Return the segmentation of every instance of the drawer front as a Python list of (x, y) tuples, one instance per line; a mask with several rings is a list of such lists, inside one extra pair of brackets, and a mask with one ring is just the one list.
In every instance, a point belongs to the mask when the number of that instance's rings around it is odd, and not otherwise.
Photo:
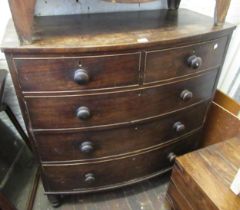
[(108, 130), (85, 132), (57, 133), (36, 133), (35, 136), (38, 149), (42, 161), (58, 161), (81, 160), (85, 161), (108, 157), (111, 156), (117, 156), (130, 153), (130, 152), (142, 150), (164, 143), (171, 139), (172, 140), (202, 126), (204, 119), (206, 110), (209, 102), (205, 102), (194, 106), (193, 107), (170, 114), (149, 122), (145, 122), (119, 128)]
[(193, 135), (175, 143), (161, 148), (136, 155), (123, 158), (99, 162), (83, 164), (59, 165), (43, 165), (43, 175), (45, 182), (45, 190), (48, 192), (83, 191), (100, 189), (104, 187), (114, 187), (114, 185), (126, 185), (127, 183), (136, 182), (138, 178), (142, 178), (172, 166), (167, 156), (172, 152), (178, 155), (180, 155), (196, 148), (201, 135), (199, 132)]
[(220, 66), (223, 58), (227, 41), (227, 36), (213, 41), (190, 46), (182, 47), (171, 49), (155, 51), (146, 52), (146, 63), (144, 79), (144, 83), (148, 83), (171, 79), (183, 76), (189, 75), (193, 75), (202, 71)]
[(123, 86), (137, 85), (138, 84), (140, 64), (140, 53), (129, 53), (129, 54), (98, 56), (81, 57), (49, 58), (15, 58), (14, 60), (17, 71), (20, 84), (23, 91), (59, 91), (82, 90), (90, 89), (113, 88)]
[[(217, 72), (216, 70), (203, 75), (190, 79), (178, 82), (160, 86), (124, 92), (103, 94), (94, 95), (76, 96), (38, 97), (27, 97), (26, 99), (30, 117), (33, 128), (38, 129), (75, 128), (107, 125), (121, 123), (127, 123), (141, 119), (159, 115), (176, 110), (207, 99), (211, 97)], [(190, 97), (182, 97), (186, 95)]]

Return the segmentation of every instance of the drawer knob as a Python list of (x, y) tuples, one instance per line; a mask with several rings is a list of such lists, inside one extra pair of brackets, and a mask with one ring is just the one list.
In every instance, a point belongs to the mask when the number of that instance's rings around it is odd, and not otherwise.
[(87, 184), (91, 184), (95, 182), (95, 175), (92, 173), (88, 173), (86, 174), (85, 175), (85, 179), (84, 180)]
[(93, 147), (93, 143), (89, 141), (84, 141), (86, 142), (82, 142), (80, 146), (80, 148), (81, 152), (85, 153), (89, 153), (92, 152), (94, 148)]
[(89, 80), (89, 76), (86, 70), (82, 69), (77, 69), (74, 73), (74, 81), (79, 84), (86, 84)]
[(78, 108), (76, 112), (76, 116), (80, 119), (82, 120), (86, 120), (89, 119), (91, 115), (90, 111), (87, 107), (83, 106), (82, 106)]
[(185, 125), (184, 124), (180, 122), (175, 122), (177, 123), (174, 123), (173, 127), (175, 131), (179, 133), (179, 132), (183, 132), (185, 129)]
[(180, 95), (181, 99), (184, 101), (189, 101), (191, 98), (192, 100), (193, 94), (191, 91), (187, 90), (183, 90)]
[(193, 55), (189, 57), (187, 61), (187, 62), (189, 66), (190, 67), (194, 69), (198, 69), (202, 64), (202, 58), (200, 57), (195, 56), (197, 55)]
[(170, 154), (169, 152), (168, 159), (172, 164), (175, 160), (176, 158), (177, 157), (175, 153), (171, 152)]

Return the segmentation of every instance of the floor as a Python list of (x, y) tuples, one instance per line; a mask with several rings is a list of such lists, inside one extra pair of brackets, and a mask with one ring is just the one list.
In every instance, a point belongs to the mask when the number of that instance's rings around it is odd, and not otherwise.
[[(169, 179), (169, 175), (164, 175), (141, 183), (126, 187), (110, 191), (84, 195), (66, 196), (62, 198), (62, 205), (57, 209), (62, 210), (157, 210), (168, 210), (170, 209), (165, 200), (165, 196), (168, 185)], [(6, 87), (6, 92), (5, 97), (7, 101), (10, 105), (17, 117), (23, 127), (24, 127), (24, 123), (22, 119), (12, 82), (10, 76), (8, 76)], [(33, 210), (53, 210), (47, 198), (44, 194), (44, 190), (40, 179), (38, 187), (34, 204)], [(24, 190), (22, 190), (22, 197), (20, 198), (17, 206), (21, 206), (27, 201), (22, 199), (28, 196), (23, 193), (29, 193), (29, 189), (27, 189), (31, 187), (31, 184), (24, 184)], [(0, 117), (1, 121), (3, 122), (11, 129), (15, 132), (14, 128), (5, 115), (1, 112)], [(3, 61), (0, 60), (0, 69), (7, 69), (7, 64)], [(19, 179), (18, 182), (23, 182), (23, 180)], [(26, 210), (21, 207), (19, 210)], [(34, 179), (29, 179), (30, 183)]]
[[(1, 143), (0, 150), (0, 189), (17, 208), (19, 210), (26, 210), (27, 204), (32, 188), (34, 181), (35, 176), (37, 169), (37, 164), (33, 160), (33, 156), (22, 140), (22, 139), (5, 113), (1, 111), (0, 116), (0, 136), (1, 134), (0, 143)], [(23, 128), (25, 129), (16, 96), (10, 76), (8, 76), (5, 88), (4, 99), (10, 106), (13, 111), (17, 117)], [(0, 61), (0, 69), (7, 69), (7, 65), (5, 61)]]
[[(165, 196), (168, 185), (169, 177), (168, 175), (164, 175), (166, 176), (157, 177), (147, 181), (141, 183), (115, 190), (85, 195), (75, 195), (67, 196), (62, 198), (62, 205), (57, 209), (62, 210), (170, 210), (170, 208), (165, 200)], [(48, 201), (46, 196), (43, 195), (44, 191), (41, 182), (38, 188), (33, 210), (53, 210), (53, 209)]]

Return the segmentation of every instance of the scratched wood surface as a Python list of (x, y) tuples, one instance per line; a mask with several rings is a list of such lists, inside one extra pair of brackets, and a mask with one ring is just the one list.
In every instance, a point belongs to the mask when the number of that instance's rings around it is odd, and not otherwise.
[(202, 41), (202, 34), (205, 34), (204, 41), (221, 37), (227, 34), (233, 30), (234, 26), (226, 23), (221, 26), (213, 27), (213, 19), (186, 9), (181, 9), (177, 10), (161, 10), (130, 12), (125, 12), (98, 14), (80, 15), (69, 15), (55, 16), (35, 17), (35, 26), (33, 30), (33, 40), (32, 44), (24, 45), (20, 45), (14, 28), (11, 20), (8, 26), (1, 46), (3, 51), (8, 52), (21, 53), (25, 52), (50, 53), (54, 52), (61, 53), (66, 52), (70, 53), (98, 51), (104, 51), (127, 50), (145, 47), (155, 47), (160, 48), (175, 47), (180, 45), (199, 42), (200, 38)]
[[(197, 210), (201, 209), (216, 210), (240, 210), (240, 197), (236, 196), (230, 189), (230, 186), (239, 168), (240, 162), (240, 157), (239, 153), (240, 149), (240, 135), (238, 135), (231, 139), (185, 155), (177, 159), (172, 173), (169, 190), (167, 196), (174, 208), (181, 210)], [(180, 199), (181, 197), (185, 199)], [(188, 204), (188, 207), (185, 205)]]
[[(76, 195), (67, 196), (63, 198), (63, 204), (57, 210), (171, 210), (165, 200), (165, 195), (168, 185), (169, 179), (169, 175), (165, 175), (137, 184), (127, 187), (122, 188), (115, 190), (97, 193), (94, 194)], [(44, 194), (42, 183), (40, 182), (36, 196), (34, 205), (33, 210), (55, 210), (50, 204), (47, 198)]]

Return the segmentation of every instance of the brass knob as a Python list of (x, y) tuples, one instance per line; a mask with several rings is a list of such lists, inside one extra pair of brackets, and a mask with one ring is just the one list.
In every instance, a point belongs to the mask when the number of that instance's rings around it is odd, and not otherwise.
[(176, 157), (177, 157), (175, 153), (171, 152), (170, 154), (169, 152), (168, 159), (170, 162), (171, 163), (173, 163), (175, 161)]
[(195, 56), (197, 55), (193, 55), (189, 57), (187, 61), (189, 67), (194, 68), (192, 69), (196, 69), (199, 68), (202, 64), (202, 58), (200, 57)]
[(86, 84), (89, 80), (89, 76), (86, 70), (82, 69), (77, 69), (74, 73), (74, 81), (79, 84)]
[(94, 147), (93, 148), (93, 143), (89, 141), (85, 141), (81, 143), (80, 148), (81, 152), (85, 153), (89, 153), (93, 151)]
[(174, 123), (173, 128), (176, 132), (181, 132), (185, 130), (185, 125), (182, 123), (178, 121), (179, 122)]
[(193, 94), (191, 91), (187, 90), (183, 90), (180, 95), (181, 99), (184, 101), (189, 101), (191, 98), (192, 100)]
[(76, 112), (76, 116), (80, 119), (82, 120), (86, 120), (90, 118), (91, 114), (89, 109), (87, 108), (89, 107), (82, 106), (78, 108)]
[(86, 175), (85, 173), (84, 180), (87, 184), (91, 184), (95, 182), (96, 178), (95, 180), (95, 175), (92, 173), (87, 173)]

